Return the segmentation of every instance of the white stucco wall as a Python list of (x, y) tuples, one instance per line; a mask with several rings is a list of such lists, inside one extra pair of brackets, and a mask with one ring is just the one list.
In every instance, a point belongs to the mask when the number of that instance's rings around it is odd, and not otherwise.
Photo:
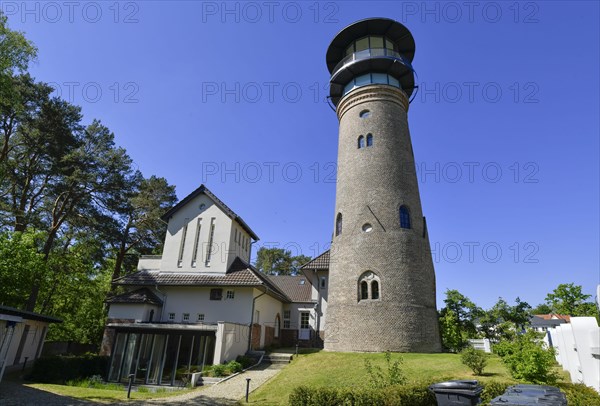
[[(190, 322), (196, 322), (198, 313), (204, 314), (204, 322), (215, 322), (222, 321), (245, 324), (250, 324), (253, 288), (249, 287), (222, 287), (223, 291), (223, 299), (219, 301), (215, 300), (210, 300), (210, 287), (161, 287), (161, 292), (167, 295), (163, 300), (163, 309), (161, 321), (169, 321), (168, 317), (170, 313), (175, 313), (175, 318), (174, 322), (181, 322), (183, 313), (190, 313)], [(234, 299), (227, 299), (226, 294), (227, 290), (234, 290)]]
[[(305, 271), (305, 275), (310, 276), (311, 284), (312, 284), (311, 295), (312, 300), (319, 303), (320, 313), (320, 320), (315, 319), (313, 328), (316, 330), (316, 324), (319, 324), (319, 330), (324, 330), (327, 311), (327, 302), (329, 282), (329, 276), (327, 271), (319, 271), (315, 272), (309, 270)], [(325, 277), (325, 286), (321, 288), (321, 279)]]
[[(261, 312), (259, 316), (260, 320), (258, 321), (261, 326), (261, 333), (260, 348), (264, 347), (265, 341), (265, 326), (275, 327), (275, 320), (278, 313), (283, 321), (283, 304), (278, 300), (266, 294), (255, 300), (255, 310)], [(255, 288), (255, 297), (262, 293), (262, 292)], [(257, 323), (255, 319), (253, 323)]]
[[(36, 358), (40, 340), (44, 340), (47, 332), (48, 323), (39, 321), (23, 319), (23, 322), (17, 323), (15, 327), (14, 334), (6, 355), (6, 366), (23, 363), (26, 357), (28, 360), (28, 364)], [(30, 327), (19, 360), (15, 359), (24, 330), (27, 325)], [(2, 330), (0, 341), (4, 338), (5, 331), (5, 322), (0, 320), (0, 327)], [(42, 347), (39, 347), (41, 353)]]
[(249, 326), (231, 323), (219, 322), (216, 335), (215, 357), (213, 363), (218, 364), (228, 362), (237, 358), (237, 356), (245, 354), (248, 348)]
[[(232, 220), (215, 205), (210, 198), (202, 194), (193, 199), (180, 209), (169, 219), (161, 263), (161, 270), (166, 271), (195, 271), (225, 273), (227, 269), (229, 244), (232, 227)], [(213, 217), (215, 228), (213, 238), (213, 245), (210, 265), (206, 265), (206, 255), (208, 251), (208, 246), (211, 224)], [(192, 268), (192, 261), (195, 241), (198, 230), (198, 219), (202, 219), (198, 237), (196, 266)], [(184, 227), (187, 223), (187, 228), (181, 266), (177, 266)], [(199, 207), (204, 204), (203, 210)]]
[(160, 307), (158, 306), (148, 304), (116, 303), (110, 305), (108, 313), (108, 319), (132, 319), (138, 322), (144, 322), (149, 321), (150, 312), (154, 310), (153, 320), (156, 321), (160, 319)]

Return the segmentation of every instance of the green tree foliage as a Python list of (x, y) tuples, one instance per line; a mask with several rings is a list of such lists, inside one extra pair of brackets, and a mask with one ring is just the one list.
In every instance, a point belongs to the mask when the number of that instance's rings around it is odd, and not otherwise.
[(132, 179), (133, 183), (123, 207), (120, 211), (116, 229), (114, 231), (115, 240), (112, 246), (116, 253), (114, 266), (112, 274), (112, 279), (120, 278), (123, 265), (126, 261), (126, 257), (132, 253), (149, 254), (161, 248), (166, 230), (166, 224), (159, 218), (174, 205), (177, 200), (174, 186), (169, 185), (166, 179), (153, 176), (145, 180), (141, 173), (137, 172)]
[(516, 379), (537, 384), (554, 384), (558, 378), (554, 370), (555, 360), (553, 348), (547, 348), (542, 340), (543, 334), (537, 333), (533, 330), (529, 330), (524, 334), (520, 334), (511, 340), (504, 340), (499, 343), (494, 345), (493, 349), (502, 359), (503, 362), (507, 367), (512, 377)]
[(460, 352), (461, 362), (472, 370), (475, 375), (482, 375), (484, 370), (487, 365), (488, 358), (485, 352), (474, 348), (469, 346)]
[(0, 233), (0, 303), (4, 305), (19, 308), (24, 306), (29, 295), (29, 292), (33, 282), (38, 276), (46, 273), (47, 265), (39, 251), (40, 240), (40, 233), (26, 232), (25, 233), (4, 231)]
[(292, 251), (279, 248), (271, 248), (261, 247), (257, 252), (257, 257), (255, 263), (255, 267), (260, 271), (266, 274), (273, 275), (295, 275), (300, 267), (304, 264), (310, 261), (311, 258), (303, 255), (292, 256)]
[(531, 314), (534, 315), (551, 314), (552, 312), (552, 308), (546, 304), (542, 303), (533, 308), (532, 307)]
[(452, 352), (459, 352), (466, 344), (466, 338), (464, 338), (456, 315), (452, 310), (446, 309), (440, 316), (440, 329), (443, 347)]
[(477, 306), (467, 297), (456, 290), (446, 290), (446, 298), (444, 299), (445, 307), (441, 309), (439, 316), (441, 336), (443, 347), (453, 352), (458, 352), (465, 346), (469, 338), (475, 338), (477, 334), (476, 322), (483, 313), (483, 310)]
[(99, 343), (105, 318), (104, 300), (110, 288), (111, 277), (131, 268), (140, 253), (150, 253), (161, 246), (166, 226), (159, 218), (175, 201), (174, 189), (162, 178), (155, 177), (145, 178), (132, 167), (132, 161), (124, 149), (115, 145), (114, 134), (98, 120), (85, 124), (79, 107), (51, 95), (53, 90), (49, 85), (36, 81), (27, 74), (28, 63), (36, 56), (36, 49), (23, 35), (8, 28), (6, 16), (0, 15), (0, 303), (44, 313), (64, 319), (64, 323), (51, 325), (48, 338), (86, 343)]
[(573, 283), (567, 284), (559, 284), (557, 288), (547, 295), (545, 300), (547, 305), (549, 306), (554, 314), (559, 314), (575, 316), (581, 316), (598, 317), (598, 308), (591, 302), (587, 302), (591, 295), (582, 293), (582, 287)]
[(521, 331), (530, 324), (531, 312), (531, 306), (526, 302), (520, 300), (520, 298), (516, 298), (516, 304), (513, 306), (509, 305), (503, 298), (499, 298), (498, 302), (490, 309), (484, 312), (480, 318), (480, 328), (485, 337), (495, 341), (502, 339), (511, 339), (516, 333)]

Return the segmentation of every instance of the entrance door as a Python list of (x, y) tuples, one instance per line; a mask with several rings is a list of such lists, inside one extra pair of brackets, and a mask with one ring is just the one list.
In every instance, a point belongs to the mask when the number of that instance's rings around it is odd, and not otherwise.
[(300, 312), (300, 320), (299, 337), (298, 335), (299, 340), (309, 340), (310, 338), (310, 312), (307, 312), (304, 311)]

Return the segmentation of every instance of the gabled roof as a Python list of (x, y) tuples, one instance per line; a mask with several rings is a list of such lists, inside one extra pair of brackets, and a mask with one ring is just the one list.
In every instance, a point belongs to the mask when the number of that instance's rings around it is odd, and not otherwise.
[(162, 305), (163, 301), (155, 294), (147, 288), (141, 288), (139, 289), (133, 290), (110, 298), (106, 300), (106, 303), (138, 303), (158, 305)]
[(237, 221), (242, 227), (256, 242), (259, 238), (250, 228), (240, 216), (239, 216), (215, 195), (202, 183), (197, 189), (192, 192), (178, 203), (161, 217), (164, 221), (168, 221), (176, 212), (197, 196), (204, 194), (210, 198), (225, 214), (235, 221)]
[(330, 261), (330, 249), (321, 254), (305, 264), (300, 267), (300, 269), (323, 270), (328, 270)]
[(0, 305), (0, 314), (4, 314), (21, 317), (23, 319), (32, 320), (43, 321), (51, 323), (62, 323), (62, 320), (54, 317), (41, 314), (29, 311), (21, 310), (8, 306)]
[(532, 327), (552, 327), (559, 326), (559, 325), (567, 323), (564, 319), (556, 319), (540, 317), (543, 315), (534, 315), (530, 317), (530, 322)]
[(237, 256), (234, 261), (225, 274), (194, 272), (166, 272), (151, 270), (141, 270), (114, 280), (113, 283), (117, 285), (128, 286), (178, 286), (201, 287), (227, 287), (231, 286), (252, 287), (264, 287), (266, 292), (284, 302), (290, 302), (290, 299), (275, 285), (264, 275), (250, 265), (246, 263)]
[(549, 314), (539, 314), (537, 315), (533, 315), (546, 320), (562, 320), (567, 323), (570, 323), (570, 317), (569, 315)]
[(291, 276), (289, 275), (273, 275), (268, 278), (282, 291), (289, 297), (292, 302), (307, 303), (312, 301), (312, 286), (308, 279), (302, 275)]

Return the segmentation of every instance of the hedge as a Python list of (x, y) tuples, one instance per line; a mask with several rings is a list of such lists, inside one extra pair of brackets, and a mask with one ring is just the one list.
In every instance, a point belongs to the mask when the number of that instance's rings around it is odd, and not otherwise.
[[(290, 395), (289, 406), (418, 406), (437, 406), (435, 396), (427, 390), (430, 384), (426, 383), (414, 384), (388, 387), (380, 390), (370, 389), (336, 388), (299, 386)], [(592, 389), (581, 384), (559, 384), (560, 389), (566, 393), (569, 406), (600, 406), (600, 395)], [(503, 394), (508, 386), (514, 385), (514, 382), (498, 381), (492, 381), (480, 384), (484, 387), (481, 397), (481, 405), (485, 406), (494, 398)]]
[(66, 381), (83, 379), (95, 375), (105, 376), (108, 367), (109, 357), (88, 354), (80, 356), (52, 356), (39, 358), (35, 362), (31, 374), (26, 378), (29, 380), (44, 383), (53, 383), (64, 384)]

